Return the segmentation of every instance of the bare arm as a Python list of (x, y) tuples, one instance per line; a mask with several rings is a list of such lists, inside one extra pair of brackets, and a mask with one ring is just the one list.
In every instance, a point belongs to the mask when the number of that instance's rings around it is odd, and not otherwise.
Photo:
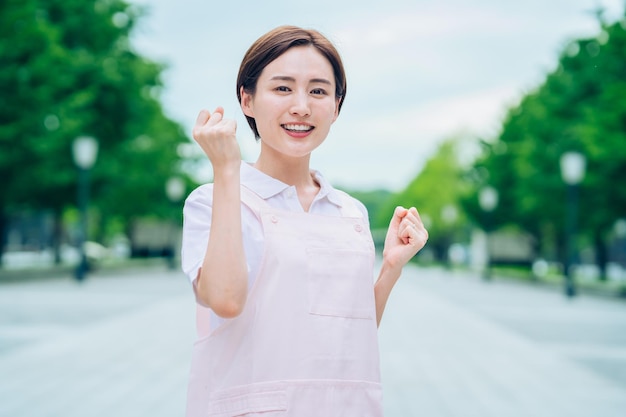
[(240, 192), (240, 171), (241, 157), (239, 147), (236, 141), (236, 122), (232, 120), (223, 120), (223, 108), (217, 108), (213, 115), (204, 109), (199, 115), (192, 135), (208, 156), (213, 166), (214, 175), (213, 196), (213, 205), (210, 234), (205, 257), (197, 278), (197, 295), (201, 302), (209, 307), (219, 316), (229, 318), (239, 315), (244, 307), (247, 295), (248, 277), (242, 238)]
[(380, 325), (383, 313), (392, 289), (401, 275), (402, 269), (407, 262), (425, 245), (428, 238), (428, 234), (415, 208), (406, 209), (397, 206), (392, 217), (386, 237), (383, 252), (383, 264), (374, 288), (376, 308), (377, 325)]

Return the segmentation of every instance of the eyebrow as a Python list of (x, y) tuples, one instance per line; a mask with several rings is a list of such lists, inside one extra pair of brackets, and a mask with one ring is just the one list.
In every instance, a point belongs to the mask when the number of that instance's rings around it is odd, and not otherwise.
[[(286, 76), (275, 76), (271, 78), (271, 80), (275, 80), (286, 81), (294, 82), (296, 81), (294, 77)], [(332, 84), (329, 80), (322, 78), (314, 78), (309, 80), (309, 83), (320, 83), (329, 85), (333, 85)]]

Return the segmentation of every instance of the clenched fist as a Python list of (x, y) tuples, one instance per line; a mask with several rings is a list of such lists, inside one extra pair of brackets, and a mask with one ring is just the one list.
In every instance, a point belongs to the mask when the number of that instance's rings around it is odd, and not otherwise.
[(236, 120), (224, 119), (224, 109), (218, 106), (212, 114), (206, 110), (202, 110), (199, 114), (192, 132), (193, 137), (203, 150), (211, 161), (215, 173), (230, 169), (234, 169), (239, 170), (241, 159), (241, 152), (236, 139)]
[(424, 247), (428, 239), (428, 233), (421, 219), (417, 210), (413, 207), (407, 209), (400, 206), (396, 208), (392, 217), (386, 237), (383, 252), (383, 259), (390, 265), (394, 267), (402, 267), (420, 250)]

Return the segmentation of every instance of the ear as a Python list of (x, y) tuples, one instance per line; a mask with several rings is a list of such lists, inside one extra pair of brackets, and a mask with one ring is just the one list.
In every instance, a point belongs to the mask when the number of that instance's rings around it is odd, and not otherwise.
[(254, 118), (253, 106), (252, 104), (253, 100), (253, 96), (245, 91), (243, 87), (244, 86), (240, 87), (241, 104), (241, 108), (243, 112), (246, 116)]
[(334, 123), (338, 117), (339, 113), (339, 106), (343, 98), (343, 97), (339, 98), (336, 98), (335, 103), (335, 108), (334, 115), (332, 121), (332, 123)]

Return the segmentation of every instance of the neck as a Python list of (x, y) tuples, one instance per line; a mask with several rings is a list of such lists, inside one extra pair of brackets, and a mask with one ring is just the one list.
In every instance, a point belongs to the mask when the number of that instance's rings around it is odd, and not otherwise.
[(254, 167), (264, 173), (286, 184), (294, 186), (299, 189), (314, 186), (315, 182), (311, 176), (309, 164), (309, 156), (299, 158), (274, 160), (270, 158), (264, 157), (262, 153), (255, 163)]

